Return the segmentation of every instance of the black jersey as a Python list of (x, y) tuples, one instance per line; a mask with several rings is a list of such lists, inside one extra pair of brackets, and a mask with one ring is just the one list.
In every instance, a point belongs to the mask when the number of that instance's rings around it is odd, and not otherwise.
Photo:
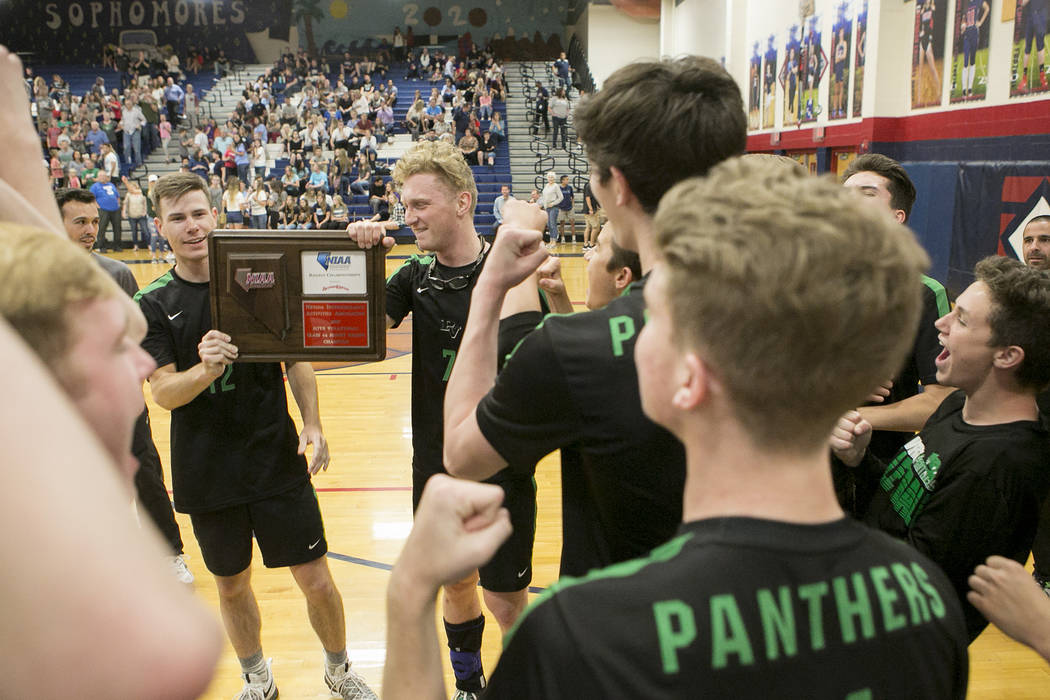
[[(309, 480), (305, 457), (297, 454), (299, 434), (289, 414), (281, 366), (277, 363), (235, 363), (192, 401), (171, 411), (171, 461), (175, 508), (183, 513), (198, 513), (261, 500), (298, 486)], [(171, 270), (144, 288), (136, 297), (149, 325), (143, 345), (160, 367), (174, 363), (177, 371), (185, 371), (200, 363), (197, 346), (205, 333), (212, 328), (208, 284), (187, 282)]]
[(679, 535), (647, 557), (613, 566), (580, 579), (562, 579), (545, 592), (520, 620), (508, 639), (484, 698), (713, 698), (944, 699), (965, 697), (968, 661), (962, 614), (948, 581), (935, 565), (913, 549), (848, 518), (815, 526), (736, 517), (701, 520), (683, 525)]
[(952, 392), (920, 431), (887, 466), (868, 454), (859, 467), (879, 482), (864, 519), (868, 524), (907, 541), (940, 565), (952, 583), (964, 607), (970, 639), (976, 638), (988, 622), (966, 599), (967, 580), (976, 566), (995, 553), (1025, 563), (1033, 542), (1041, 504), (1050, 488), (1050, 436), (1040, 421), (1022, 421), (993, 425), (970, 425), (963, 420), (964, 391)]
[[(937, 384), (935, 358), (942, 352), (934, 322), (951, 311), (946, 289), (935, 279), (923, 275), (922, 311), (914, 343), (898, 375), (894, 378), (890, 394), (882, 405), (890, 404), (915, 396), (919, 391), (919, 385)], [(874, 431), (869, 449), (882, 460), (889, 461), (896, 455), (902, 445), (912, 437), (913, 433), (893, 431)]]
[(572, 512), (597, 515), (598, 524), (591, 528), (564, 528), (563, 563), (578, 563), (562, 570), (562, 574), (585, 573), (592, 565), (604, 565), (643, 555), (673, 536), (681, 520), (685, 467), (684, 449), (677, 439), (643, 415), (633, 354), (636, 338), (644, 323), (643, 279), (603, 309), (569, 316), (551, 315), (522, 342), (500, 373), (492, 390), (480, 401), (476, 414), (481, 433), (508, 463), (534, 464), (554, 449), (572, 447), (582, 475), (564, 481), (575, 493), (570, 498), (581, 501)]
[[(424, 473), (431, 474), (443, 472), (443, 401), (446, 387), (461, 341), (468, 314), (471, 294), (480, 273), (473, 262), (463, 267), (447, 267), (437, 262), (433, 255), (413, 255), (388, 277), (386, 284), (386, 312), (396, 328), (408, 313), (412, 312), (412, 399), (413, 467)], [(455, 290), (446, 285), (442, 290), (434, 289), (428, 280), (430, 272), (444, 281), (466, 275), (466, 283), (463, 289)]]

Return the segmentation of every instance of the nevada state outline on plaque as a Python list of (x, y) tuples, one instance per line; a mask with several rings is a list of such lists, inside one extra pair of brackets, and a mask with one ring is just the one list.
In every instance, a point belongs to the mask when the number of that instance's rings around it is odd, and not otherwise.
[(287, 293), (287, 276), (285, 255), (281, 253), (231, 253), (227, 259), (227, 283), (229, 295), (249, 314), (282, 341), (286, 340), (290, 327)]

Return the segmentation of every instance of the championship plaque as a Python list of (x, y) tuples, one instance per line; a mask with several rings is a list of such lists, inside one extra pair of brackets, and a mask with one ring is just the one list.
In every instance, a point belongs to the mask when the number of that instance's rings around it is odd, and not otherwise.
[(239, 361), (371, 361), (385, 359), (386, 347), (384, 250), (380, 245), (364, 251), (342, 231), (284, 230), (215, 230), (209, 238), (209, 255), (212, 326), (231, 336), (233, 344), (239, 348)]

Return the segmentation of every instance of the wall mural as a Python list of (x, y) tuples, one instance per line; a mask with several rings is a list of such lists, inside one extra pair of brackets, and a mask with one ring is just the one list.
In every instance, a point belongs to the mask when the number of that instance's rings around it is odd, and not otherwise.
[[(324, 53), (339, 53), (369, 44), (368, 37), (390, 37), (397, 26), (406, 36), (410, 32), (415, 44), (429, 43), (430, 34), (445, 38), (470, 33), (474, 41), (480, 44), (492, 37), (503, 39), (512, 38), (518, 41), (534, 42), (539, 38), (544, 44), (553, 36), (561, 37), (568, 4), (565, 0), (496, 0), (456, 2), (445, 0), (425, 0), (421, 2), (393, 3), (388, 0), (294, 0), (293, 15), (299, 25), (302, 42), (308, 49), (311, 42)], [(374, 39), (370, 43), (374, 46), (378, 41)]]
[(255, 56), (248, 34), (258, 33), (287, 40), (290, 20), (287, 3), (279, 0), (90, 0), (67, 2), (41, 2), (37, 0), (8, 0), (0, 5), (0, 42), (38, 62), (101, 64), (103, 47), (108, 44), (120, 45), (122, 35), (125, 45), (140, 46), (154, 45), (160, 49), (174, 50), (183, 57), (190, 49), (223, 48), (228, 56), (240, 61), (255, 62)]

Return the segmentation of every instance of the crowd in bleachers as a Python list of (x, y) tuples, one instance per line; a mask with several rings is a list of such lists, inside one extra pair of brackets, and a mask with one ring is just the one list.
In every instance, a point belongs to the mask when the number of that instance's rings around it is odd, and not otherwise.
[[(247, 85), (229, 120), (223, 125), (201, 124), (192, 138), (183, 138), (179, 145), (184, 167), (205, 177), (216, 175), (225, 192), (216, 202), (228, 225), (279, 228), (340, 228), (350, 221), (368, 218), (388, 222), (393, 229), (403, 226), (402, 210), (388, 180), (398, 150), (388, 147), (398, 134), (410, 135), (411, 141), (441, 139), (457, 144), (470, 165), (494, 167), (506, 134), (503, 120), (495, 105), (505, 97), (503, 70), (490, 52), (476, 49), (460, 59), (424, 48), (406, 54), (407, 61), (392, 66), (385, 50), (354, 57), (348, 52), (327, 63), (288, 49), (264, 74)], [(445, 76), (443, 87), (427, 87), (419, 67), (441, 71)]]
[[(498, 160), (507, 166), (506, 131), (502, 105), (507, 93), (503, 70), (491, 51), (473, 45), (465, 56), (447, 55), (441, 50), (407, 48), (393, 56), (384, 49), (322, 61), (289, 48), (261, 75), (247, 84), (228, 118), (220, 123), (204, 113), (192, 76), (209, 77), (230, 70), (229, 62), (221, 51), (212, 55), (194, 52), (181, 61), (177, 55), (149, 58), (143, 51), (131, 58), (118, 47), (104, 55), (105, 72), (78, 90), (57, 73), (48, 81), (27, 69), (26, 85), (47, 158), (53, 187), (92, 187), (104, 170), (115, 187), (135, 176), (145, 156), (159, 147), (167, 160), (209, 181), (221, 224), (231, 227), (338, 228), (350, 221), (371, 218), (390, 222), (392, 230), (403, 226), (403, 210), (389, 187), (390, 171), (401, 149), (390, 146), (399, 134), (403, 140), (445, 140), (457, 145), (484, 185), (481, 225), (491, 224), (490, 204), (502, 184), (510, 181), (507, 167), (494, 175)], [(121, 212), (113, 220), (115, 245), (120, 246)], [(138, 249), (141, 237), (133, 235), (133, 246)]]

